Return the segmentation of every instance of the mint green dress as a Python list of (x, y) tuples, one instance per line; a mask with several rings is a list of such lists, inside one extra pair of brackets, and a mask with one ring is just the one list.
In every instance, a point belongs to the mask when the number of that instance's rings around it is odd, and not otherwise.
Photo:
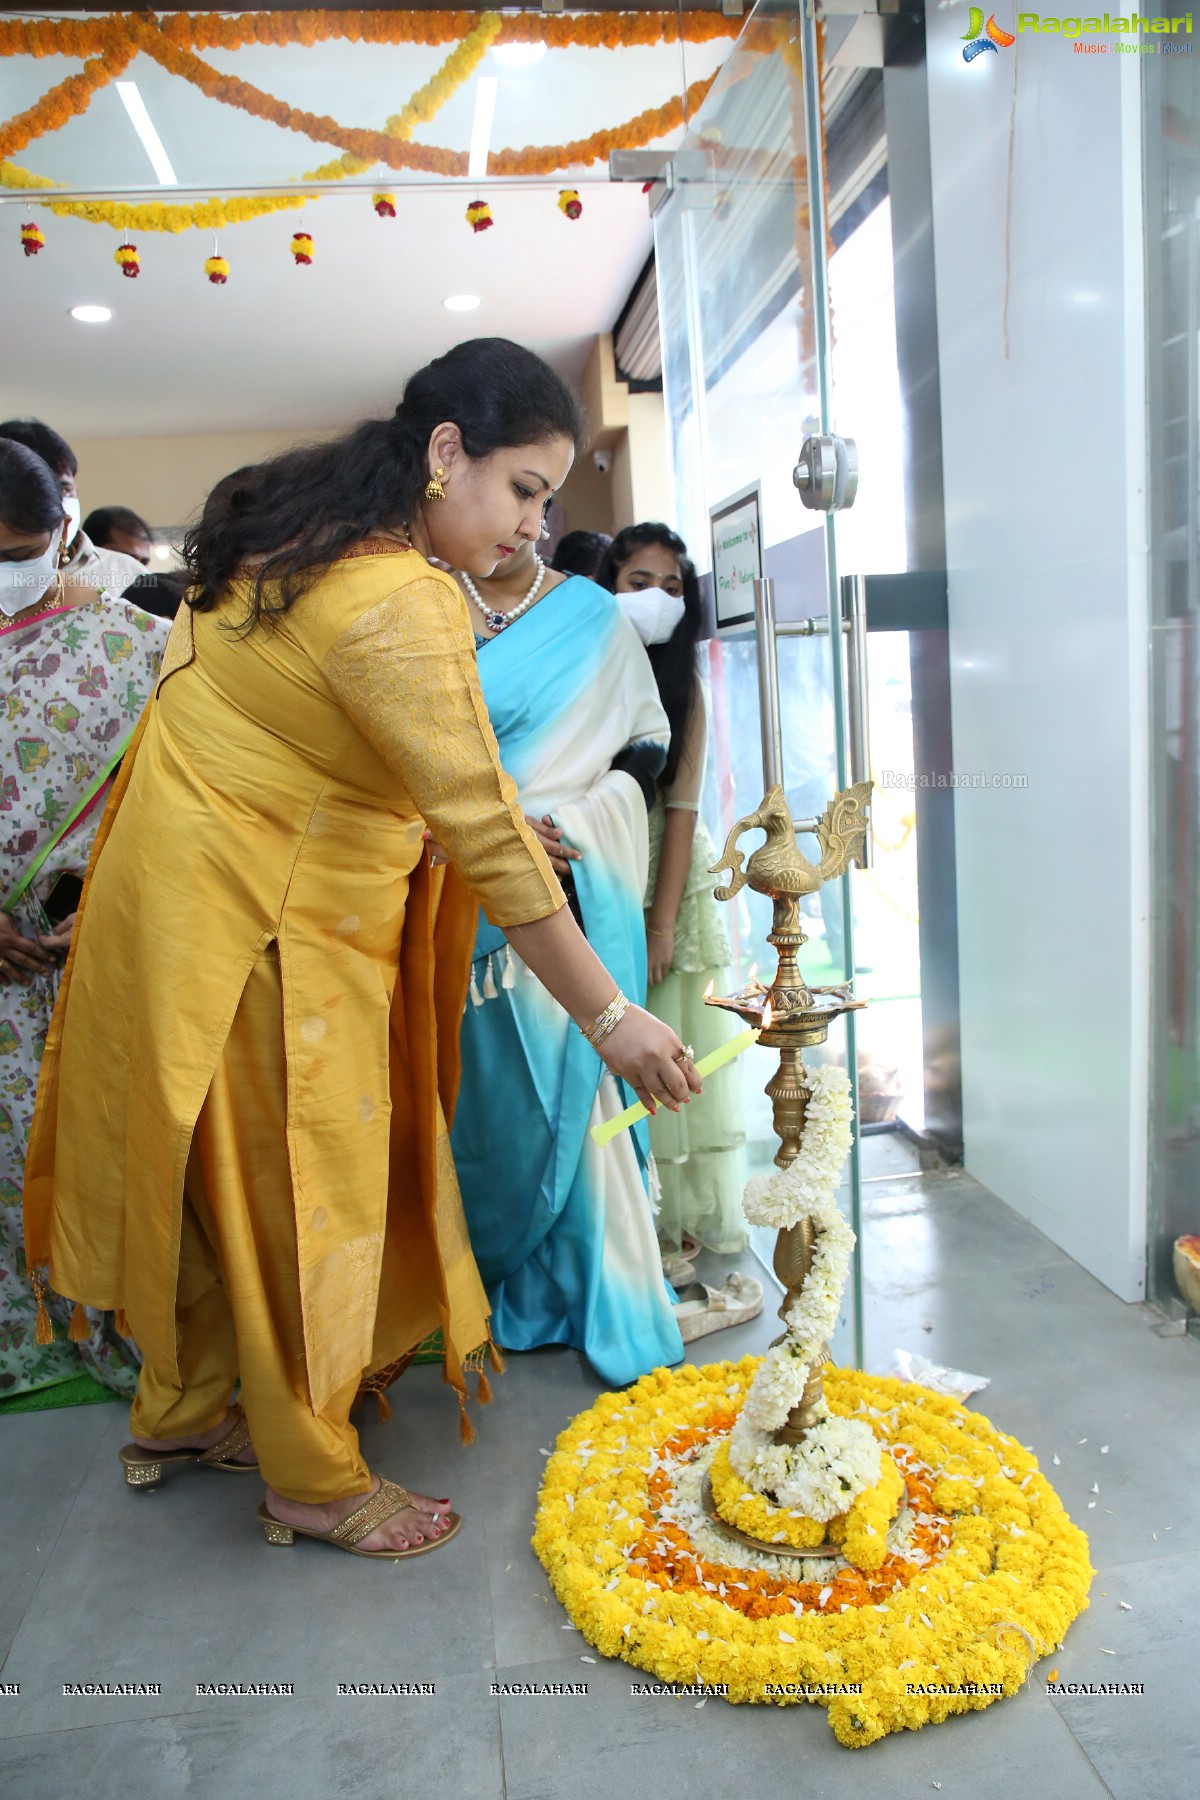
[[(708, 711), (700, 684), (678, 769), (669, 789), (660, 789), (649, 817), (649, 868), (646, 907), (648, 916), (655, 891), (667, 809), (686, 809), (697, 815), (688, 875), (676, 919), (673, 964), (668, 976), (648, 989), (647, 1007), (692, 1047), (697, 1061), (744, 1028), (735, 1016), (705, 1005), (702, 998), (710, 980), (717, 995), (731, 991), (731, 952), (723, 907), (712, 895), (719, 878), (709, 872), (718, 854), (699, 808), (707, 754)], [(649, 1122), (659, 1245), (665, 1255), (679, 1252), (684, 1235), (721, 1254), (734, 1254), (745, 1246), (748, 1236), (742, 1201), (746, 1178), (745, 1130), (739, 1068), (736, 1063), (721, 1070), (706, 1085), (701, 1101), (676, 1113), (661, 1107)]]

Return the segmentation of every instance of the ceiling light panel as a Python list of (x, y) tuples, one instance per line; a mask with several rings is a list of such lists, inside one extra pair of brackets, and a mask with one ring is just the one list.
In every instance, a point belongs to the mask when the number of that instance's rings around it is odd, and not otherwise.
[(162, 186), (175, 186), (179, 183), (170, 160), (148, 112), (137, 84), (129, 81), (118, 81), (114, 84), (134, 128), (147, 153), (157, 179)]

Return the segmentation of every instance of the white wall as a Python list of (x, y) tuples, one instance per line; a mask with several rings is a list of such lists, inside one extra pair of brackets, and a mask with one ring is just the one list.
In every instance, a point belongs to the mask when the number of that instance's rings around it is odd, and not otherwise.
[[(958, 791), (956, 814), (966, 1161), (969, 1171), (1128, 1301), (1144, 1291), (1148, 1034), (1147, 587), (1139, 78), (1136, 57), (1074, 56), (1067, 41), (1021, 35), (1013, 49), (962, 63), (965, 8), (928, 8), (930, 118), (944, 450), (955, 768), (1028, 774), (1026, 791)], [(1014, 86), (1011, 193), (1006, 196)]]
[(629, 393), (628, 400), (628, 426), (615, 447), (611, 478), (613, 490), (613, 515), (618, 530), (627, 525), (648, 520), (665, 521), (678, 530), (677, 522), (671, 517), (672, 499), (664, 400), (661, 392)]
[(314, 429), (310, 432), (265, 432), (95, 439), (69, 438), (79, 461), (78, 484), (84, 514), (99, 506), (120, 505), (131, 507), (155, 529), (168, 530), (188, 523), (201, 508), (211, 487), (224, 476), (246, 464), (267, 459), (297, 444), (336, 435), (333, 430)]

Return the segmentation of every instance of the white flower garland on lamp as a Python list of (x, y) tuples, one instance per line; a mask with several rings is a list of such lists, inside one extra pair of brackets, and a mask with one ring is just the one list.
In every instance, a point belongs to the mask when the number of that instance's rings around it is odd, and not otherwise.
[(823, 1523), (846, 1511), (854, 1498), (881, 1479), (880, 1443), (866, 1421), (836, 1416), (825, 1406), (799, 1446), (776, 1445), (772, 1437), (802, 1398), (811, 1367), (836, 1326), (855, 1239), (835, 1200), (842, 1170), (853, 1143), (850, 1083), (844, 1071), (834, 1065), (805, 1072), (809, 1097), (799, 1155), (787, 1170), (749, 1183), (743, 1207), (750, 1223), (785, 1229), (811, 1218), (816, 1231), (813, 1261), (798, 1300), (785, 1317), (786, 1337), (764, 1355), (730, 1439), (730, 1464), (743, 1481), (781, 1506)]

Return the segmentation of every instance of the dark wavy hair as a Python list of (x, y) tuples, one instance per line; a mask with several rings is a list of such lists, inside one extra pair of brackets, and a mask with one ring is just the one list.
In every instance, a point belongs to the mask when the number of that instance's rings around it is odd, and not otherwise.
[(96, 548), (111, 548), (109, 541), (111, 532), (120, 532), (132, 537), (152, 538), (152, 531), (143, 519), (129, 508), (122, 506), (108, 506), (93, 509), (82, 523), (82, 530)]
[(619, 572), (638, 550), (657, 544), (678, 558), (685, 612), (669, 639), (660, 644), (649, 646), (647, 651), (657, 682), (660, 697), (670, 725), (670, 743), (666, 765), (660, 778), (664, 786), (671, 784), (677, 772), (686, 732), (695, 701), (697, 673), (696, 656), (702, 625), (702, 605), (699, 581), (684, 540), (664, 523), (651, 521), (628, 526), (616, 535), (603, 557), (593, 579), (614, 593)]
[(576, 529), (565, 534), (558, 544), (550, 565), (556, 571), (569, 575), (581, 575), (593, 580), (600, 561), (612, 540), (607, 534), (580, 529)]
[(191, 580), (187, 603), (200, 612), (216, 607), (241, 564), (258, 558), (246, 628), (286, 612), (345, 549), (373, 532), (396, 531), (410, 520), (427, 481), (427, 449), (432, 432), (442, 421), (458, 424), (467, 456), (479, 460), (501, 449), (568, 436), (580, 450), (586, 441), (586, 420), (578, 400), (557, 374), (532, 351), (503, 338), (480, 338), (461, 343), (411, 376), (391, 419), (365, 421), (337, 440), (298, 448), (225, 477), (210, 493), (199, 523), (185, 536), (183, 552)]
[(0, 438), (21, 444), (42, 458), (56, 478), (66, 475), (76, 476), (78, 468), (77, 458), (67, 441), (51, 427), (37, 419), (13, 419), (0, 423)]
[(57, 478), (42, 457), (18, 441), (0, 437), (0, 520), (13, 531), (28, 533), (52, 532), (64, 524), (63, 501)]

